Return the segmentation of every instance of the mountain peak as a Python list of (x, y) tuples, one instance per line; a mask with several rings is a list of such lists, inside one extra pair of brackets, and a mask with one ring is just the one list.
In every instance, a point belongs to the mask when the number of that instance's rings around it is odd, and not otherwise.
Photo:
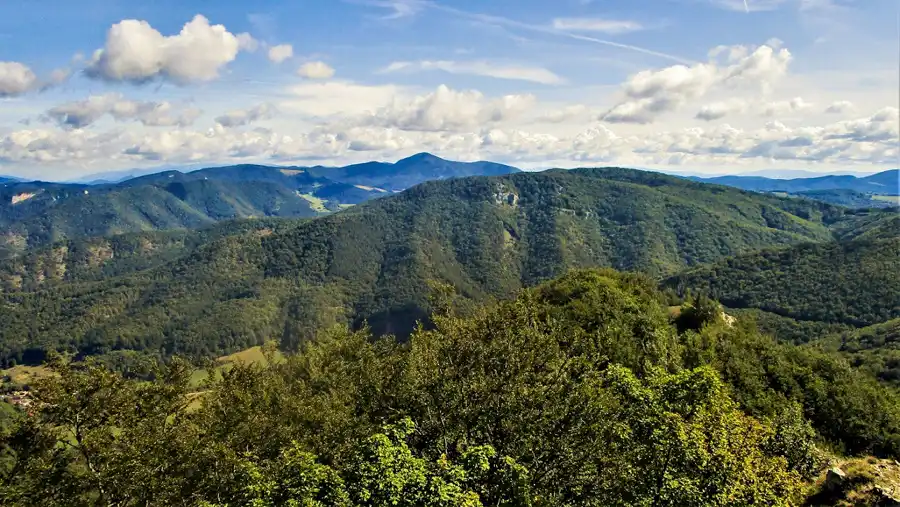
[(445, 162), (445, 160), (430, 153), (426, 152), (421, 152), (403, 159), (397, 162), (397, 164), (406, 163), (412, 163), (435, 162)]

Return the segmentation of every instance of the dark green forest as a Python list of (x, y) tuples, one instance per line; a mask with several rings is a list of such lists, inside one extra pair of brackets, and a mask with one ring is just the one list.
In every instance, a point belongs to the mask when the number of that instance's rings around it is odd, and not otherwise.
[[(452, 284), (463, 298), (482, 302), (511, 296), (517, 290), (563, 274), (570, 268), (600, 266), (643, 272), (655, 277), (675, 274), (682, 269), (773, 246), (832, 240), (834, 227), (858, 219), (846, 210), (821, 203), (778, 198), (651, 173), (620, 169), (595, 169), (467, 178), (425, 183), (405, 192), (311, 221), (288, 222), (282, 227), (235, 229), (233, 234), (213, 235), (194, 248), (172, 249), (174, 260), (156, 264), (157, 253), (137, 263), (132, 246), (110, 261), (110, 272), (85, 267), (78, 249), (61, 246), (33, 257), (26, 256), (0, 265), (7, 291), (0, 298), (0, 360), (4, 364), (40, 362), (49, 350), (63, 350), (91, 356), (133, 349), (155, 356), (209, 357), (230, 353), (275, 338), (289, 351), (324, 325), (343, 322), (357, 327), (367, 321), (375, 333), (408, 336), (417, 320), (426, 320), (431, 309), (426, 296), (431, 280)], [(85, 248), (89, 260), (111, 249), (106, 239)]]
[(30, 414), (18, 416), (4, 429), (0, 492), (4, 505), (256, 505), (616, 505), (649, 506), (801, 505), (812, 492), (806, 486), (831, 452), (900, 456), (900, 399), (896, 393), (826, 352), (782, 344), (760, 334), (745, 321), (729, 322), (712, 302), (692, 299), (672, 322), (665, 295), (645, 276), (584, 269), (518, 294), (517, 298), (456, 313), (452, 292), (437, 289), (432, 329), (417, 328), (405, 344), (339, 326), (325, 330), (283, 361), (272, 360), (266, 365), (237, 365), (190, 394), (191, 365), (175, 360), (138, 383), (95, 364), (53, 359), (54, 375), (35, 383)]
[(864, 328), (826, 335), (813, 344), (825, 350), (838, 352), (846, 356), (852, 365), (896, 386), (900, 386), (900, 319), (893, 320)]
[(900, 249), (900, 235), (891, 239), (850, 241), (800, 245), (788, 248), (771, 249), (732, 258), (680, 274), (666, 281), (666, 285), (681, 291), (691, 289), (700, 291), (730, 307), (741, 308), (754, 308), (799, 320), (858, 326), (870, 325), (900, 317), (900, 274), (898, 256)]

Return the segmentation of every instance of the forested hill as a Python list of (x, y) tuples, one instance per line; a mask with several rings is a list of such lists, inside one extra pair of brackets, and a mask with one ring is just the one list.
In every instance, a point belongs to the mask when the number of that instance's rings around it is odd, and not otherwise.
[(900, 249), (900, 233), (890, 237), (818, 244), (805, 244), (787, 248), (769, 249), (724, 260), (680, 274), (667, 280), (665, 284), (682, 292), (689, 289), (702, 292), (730, 307), (758, 309), (799, 320), (865, 326), (900, 317), (900, 271), (897, 266)]
[(833, 189), (829, 190), (819, 190), (799, 192), (793, 195), (798, 197), (811, 199), (851, 208), (896, 208), (900, 203), (900, 196), (896, 195), (887, 195), (871, 194), (845, 189)]
[(37, 182), (0, 185), (0, 259), (18, 255), (30, 248), (38, 247), (62, 240), (144, 231), (200, 228), (219, 221), (245, 217), (281, 216), (286, 217), (315, 217), (322, 211), (292, 188), (266, 181), (239, 182), (235, 181), (177, 178), (173, 175), (162, 180), (104, 186), (68, 185)]
[(375, 187), (393, 191), (400, 191), (426, 181), (473, 176), (492, 176), (510, 174), (520, 172), (518, 168), (502, 164), (484, 161), (474, 162), (460, 162), (446, 160), (428, 153), (420, 153), (394, 163), (370, 162), (341, 167), (326, 167), (320, 166), (305, 168), (310, 174), (336, 181), (355, 185)]
[[(514, 300), (483, 306), (465, 318), (441, 311), (432, 329), (416, 329), (406, 346), (340, 327), (328, 329), (297, 354), (255, 365), (238, 364), (191, 393), (192, 368), (177, 360), (145, 379), (129, 380), (96, 364), (51, 363), (55, 374), (33, 384), (28, 415), (11, 417), (0, 441), (0, 503), (7, 505), (102, 505), (515, 506), (748, 506), (846, 505), (821, 498), (855, 497), (859, 505), (890, 505), (893, 459), (900, 457), (900, 400), (898, 394), (829, 353), (775, 343), (742, 321), (728, 322), (717, 307), (686, 305), (673, 326), (661, 295), (645, 277), (602, 270), (577, 271), (522, 293)], [(866, 467), (846, 467), (845, 480), (813, 485), (816, 476), (837, 464), (830, 454), (875, 455)], [(890, 489), (878, 495), (876, 477)]]
[(17, 271), (29, 293), (13, 287), (0, 301), (0, 339), (3, 361), (40, 358), (46, 349), (61, 347), (87, 353), (104, 353), (114, 349), (146, 350), (153, 354), (215, 355), (258, 344), (270, 337), (280, 337), (288, 349), (326, 323), (368, 321), (377, 332), (408, 333), (415, 320), (427, 316), (430, 281), (449, 282), (465, 297), (477, 301), (504, 296), (578, 266), (608, 266), (661, 276), (692, 266), (770, 246), (829, 240), (833, 236), (827, 225), (844, 220), (844, 210), (820, 203), (793, 200), (689, 182), (678, 178), (626, 170), (582, 170), (467, 178), (425, 183), (403, 193), (274, 232), (250, 231), (217, 239), (168, 264), (100, 281), (82, 281), (76, 276), (59, 286), (46, 286), (24, 265)]
[(141, 176), (118, 182), (93, 185), (39, 182), (0, 181), (0, 259), (20, 254), (30, 247), (40, 247), (57, 241), (132, 232), (203, 227), (218, 221), (251, 217), (310, 217), (332, 212), (404, 189), (424, 181), (476, 175), (497, 175), (518, 172), (517, 168), (488, 162), (465, 163), (445, 160), (428, 154), (420, 154), (392, 163), (375, 162), (344, 167), (276, 167), (247, 164), (203, 169), (185, 173), (173, 170)]
[(183, 229), (132, 233), (65, 240), (43, 248), (32, 249), (20, 256), (0, 263), (0, 293), (22, 291), (29, 292), (71, 282), (99, 281), (108, 278), (140, 272), (178, 259), (202, 245), (218, 239), (248, 233), (264, 235), (295, 226), (301, 219), (259, 218), (219, 222), (207, 227), (190, 230)]
[(846, 331), (825, 336), (815, 341), (810, 345), (832, 352), (837, 352), (843, 354), (853, 366), (869, 373), (883, 381), (900, 387), (900, 317), (889, 321), (859, 329)]

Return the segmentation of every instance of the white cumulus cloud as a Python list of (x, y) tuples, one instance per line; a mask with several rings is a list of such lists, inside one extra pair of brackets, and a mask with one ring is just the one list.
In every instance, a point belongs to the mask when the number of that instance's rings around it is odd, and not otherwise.
[(0, 61), (0, 97), (10, 97), (20, 95), (39, 87), (38, 79), (34, 72), (27, 66), (18, 62)]
[(770, 117), (787, 115), (798, 112), (810, 109), (814, 106), (800, 97), (796, 97), (789, 100), (773, 102), (766, 105), (764, 109), (763, 114)]
[(323, 62), (319, 61), (306, 62), (298, 69), (297, 74), (302, 77), (308, 79), (329, 79), (335, 75), (335, 69)]
[(702, 107), (695, 116), (695, 118), (706, 121), (712, 121), (717, 120), (734, 113), (740, 113), (746, 111), (749, 105), (744, 99), (730, 99), (709, 104)]
[(389, 105), (378, 110), (369, 118), (367, 123), (382, 126), (414, 131), (456, 131), (473, 128), (481, 125), (500, 122), (515, 117), (530, 108), (536, 100), (532, 95), (509, 95), (494, 99), (489, 99), (479, 92), (474, 90), (460, 91), (441, 85), (434, 92), (409, 99), (396, 99)]
[(91, 167), (109, 163), (119, 167), (160, 161), (216, 164), (246, 160), (284, 162), (311, 160), (341, 162), (397, 158), (425, 149), (459, 160), (487, 159), (533, 166), (617, 164), (628, 166), (681, 165), (698, 167), (796, 165), (843, 167), (893, 164), (896, 160), (900, 112), (892, 106), (852, 120), (791, 127), (774, 119), (761, 128), (744, 129), (724, 124), (710, 128), (660, 129), (638, 135), (617, 131), (600, 123), (570, 135), (557, 135), (512, 128), (497, 118), (514, 118), (521, 109), (522, 98), (503, 97), (492, 100), (476, 92), (461, 92), (440, 88), (433, 93), (408, 99), (405, 104), (388, 105), (374, 114), (323, 122), (313, 128), (287, 133), (271, 129), (231, 130), (220, 125), (206, 131), (177, 128), (138, 132), (121, 128), (99, 133), (91, 129), (23, 129), (0, 135), (0, 160), (23, 167), (41, 168), (50, 166)]
[(842, 114), (851, 112), (855, 110), (855, 106), (852, 102), (844, 100), (845, 101), (837, 101), (832, 103), (825, 109), (825, 113), (830, 114)]
[(161, 78), (180, 84), (215, 79), (223, 67), (234, 60), (241, 49), (248, 50), (255, 45), (249, 36), (232, 34), (222, 25), (211, 25), (203, 15), (197, 15), (183, 27), (179, 34), (168, 36), (162, 34), (145, 21), (130, 19), (121, 21), (110, 28), (104, 47), (96, 51), (86, 70), (89, 76), (114, 81), (125, 81), (139, 83)]
[(275, 109), (273, 105), (267, 103), (263, 103), (248, 109), (242, 109), (229, 111), (223, 115), (216, 118), (215, 122), (225, 128), (243, 126), (259, 120), (270, 118), (275, 114)]
[(146, 126), (190, 126), (202, 112), (196, 108), (186, 108), (178, 112), (170, 102), (137, 101), (124, 99), (120, 94), (110, 93), (110, 94), (91, 96), (84, 100), (65, 103), (54, 107), (46, 112), (46, 117), (64, 127), (71, 128), (85, 128), (106, 115), (110, 115), (117, 121), (137, 121)]
[(703, 97), (713, 89), (749, 87), (768, 91), (774, 83), (786, 73), (792, 54), (785, 48), (778, 49), (768, 44), (752, 49), (741, 46), (714, 49), (710, 54), (711, 58), (708, 62), (698, 63), (692, 66), (676, 65), (657, 70), (645, 70), (631, 76), (622, 88), (624, 98), (603, 115), (603, 120), (614, 123), (651, 123), (664, 113), (678, 110), (693, 101)]
[(288, 43), (269, 47), (267, 55), (269, 60), (275, 63), (281, 63), (293, 56), (293, 47)]

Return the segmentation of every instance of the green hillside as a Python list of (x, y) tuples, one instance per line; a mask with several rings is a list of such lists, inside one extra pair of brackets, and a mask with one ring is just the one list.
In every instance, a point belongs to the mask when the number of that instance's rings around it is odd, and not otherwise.
[(44, 246), (61, 240), (119, 234), (130, 232), (195, 228), (211, 225), (216, 221), (257, 216), (311, 217), (317, 215), (308, 202), (293, 191), (274, 183), (197, 180), (193, 181), (174, 181), (163, 184), (150, 184), (96, 187), (34, 183), (20, 184), (3, 188), (0, 192), (0, 248), (0, 258), (21, 254), (29, 247)]
[(190, 230), (183, 229), (162, 231), (152, 231), (97, 237), (65, 240), (46, 247), (32, 249), (20, 256), (0, 262), (0, 292), (30, 292), (65, 283), (93, 281), (140, 272), (173, 261), (206, 243), (220, 238), (250, 232), (268, 234), (293, 226), (303, 219), (293, 220), (265, 218), (218, 222), (211, 226)]
[(839, 240), (874, 240), (900, 237), (900, 209), (892, 209), (876, 211), (855, 211), (848, 213), (838, 222), (832, 226), (836, 236)]
[(518, 172), (517, 168), (486, 162), (466, 163), (445, 160), (428, 154), (420, 154), (391, 164), (374, 162), (339, 168), (276, 167), (247, 164), (203, 169), (184, 173), (172, 170), (136, 177), (119, 182), (93, 185), (38, 182), (3, 182), (0, 188), (0, 259), (15, 257), (30, 248), (44, 246), (62, 240), (145, 231), (198, 228), (223, 220), (252, 217), (310, 217), (332, 212), (404, 189), (424, 181), (476, 175), (498, 175)]
[(667, 280), (664, 284), (681, 292), (688, 290), (700, 291), (730, 307), (741, 308), (755, 308), (799, 320), (865, 326), (900, 317), (900, 272), (897, 268), (900, 249), (900, 235), (889, 239), (865, 240), (798, 245), (790, 248), (769, 249), (728, 259), (683, 273)]
[(663, 299), (651, 280), (639, 276), (594, 270), (574, 272), (464, 317), (443, 313), (434, 318), (435, 328), (416, 330), (406, 346), (336, 326), (284, 360), (234, 366), (209, 380), (198, 394), (189, 391), (192, 369), (176, 361), (146, 382), (131, 381), (94, 364), (52, 363), (56, 374), (35, 383), (29, 417), (11, 415), (2, 445), (0, 500), (5, 505), (95, 505), (97, 497), (112, 505), (412, 505), (433, 506), (534, 505), (746, 506), (801, 505), (824, 488), (805, 488), (826, 467), (828, 451), (849, 455), (870, 454), (890, 459), (900, 457), (900, 399), (896, 393), (826, 352), (778, 344), (740, 322), (728, 323), (718, 312), (679, 332), (669, 321)]
[(816, 341), (812, 345), (834, 352), (838, 352), (847, 357), (851, 364), (863, 370), (884, 381), (900, 387), (900, 319), (894, 319), (889, 321), (857, 330), (850, 330), (840, 333), (833, 334)]
[(277, 338), (289, 350), (327, 323), (368, 321), (376, 332), (407, 335), (416, 321), (427, 317), (431, 281), (453, 284), (464, 298), (479, 301), (512, 295), (518, 289), (557, 276), (576, 266), (605, 266), (663, 276), (688, 267), (773, 245), (826, 240), (832, 237), (825, 224), (842, 216), (842, 209), (701, 184), (650, 173), (614, 169), (467, 178), (425, 183), (405, 192), (269, 234), (250, 231), (213, 240), (164, 265), (98, 281), (67, 283), (33, 292), (9, 292), (0, 299), (0, 343), (3, 361), (35, 362), (49, 349), (62, 348), (95, 355), (127, 348), (163, 356), (175, 353), (213, 357)]

